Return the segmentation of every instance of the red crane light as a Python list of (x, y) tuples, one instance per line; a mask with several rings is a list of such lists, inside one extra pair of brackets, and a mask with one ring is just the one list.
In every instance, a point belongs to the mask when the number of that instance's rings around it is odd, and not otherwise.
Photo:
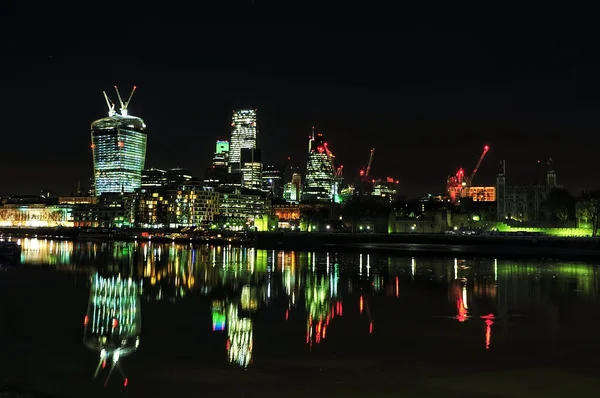
[(484, 148), (484, 150), (487, 150), (485, 151), (489, 150), (489, 146), (487, 145), (485, 145)]

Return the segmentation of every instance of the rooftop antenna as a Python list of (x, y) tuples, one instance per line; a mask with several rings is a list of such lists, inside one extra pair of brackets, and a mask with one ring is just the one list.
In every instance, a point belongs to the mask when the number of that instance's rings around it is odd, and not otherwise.
[(127, 109), (133, 95), (136, 90), (137, 86), (133, 86), (133, 88), (126, 102), (123, 102), (121, 95), (117, 86), (114, 86), (121, 106), (120, 111), (121, 109), (121, 115), (123, 116), (128, 116)]
[(111, 101), (104, 90), (103, 93), (103, 94), (109, 110), (108, 114), (110, 118), (112, 116), (115, 114), (115, 105), (112, 100)]

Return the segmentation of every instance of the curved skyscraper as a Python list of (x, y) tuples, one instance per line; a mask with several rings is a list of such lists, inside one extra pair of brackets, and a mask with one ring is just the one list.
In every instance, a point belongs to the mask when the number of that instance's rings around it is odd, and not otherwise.
[(117, 93), (121, 106), (121, 113), (117, 114), (114, 109), (114, 105), (104, 93), (109, 109), (109, 116), (95, 121), (91, 124), (91, 134), (94, 169), (95, 192), (98, 197), (103, 193), (127, 193), (132, 192), (141, 187), (141, 175), (144, 168), (147, 142), (146, 126), (142, 118), (127, 115), (127, 107), (135, 89), (135, 86), (127, 102), (123, 102), (117, 89)]
[(303, 200), (314, 202), (329, 202), (333, 200), (334, 180), (335, 173), (334, 166), (334, 155), (328, 150), (328, 145), (321, 133), (315, 135), (313, 131), (312, 137), (309, 142), (309, 152), (307, 164), (305, 182), (302, 197)]

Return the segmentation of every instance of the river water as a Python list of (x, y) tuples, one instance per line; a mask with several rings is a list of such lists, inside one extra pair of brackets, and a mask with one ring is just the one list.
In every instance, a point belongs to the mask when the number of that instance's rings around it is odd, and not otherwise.
[(520, 261), (485, 258), (406, 257), (381, 254), (272, 251), (226, 246), (125, 242), (77, 242), (23, 239), (22, 265), (0, 271), (0, 377), (12, 387), (59, 397), (127, 396), (142, 397), (217, 395), (221, 396), (460, 397), (534, 397), (595, 396), (600, 389), (600, 329), (599, 274), (595, 264), (537, 259)]

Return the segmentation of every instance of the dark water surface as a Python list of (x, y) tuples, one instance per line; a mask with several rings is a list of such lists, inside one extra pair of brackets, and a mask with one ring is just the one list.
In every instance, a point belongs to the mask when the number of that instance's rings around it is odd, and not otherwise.
[(0, 377), (19, 389), (61, 397), (129, 396), (134, 397), (258, 396), (423, 397), (592, 397), (600, 395), (600, 327), (599, 276), (595, 264), (545, 260), (504, 261), (491, 258), (416, 258), (369, 254), (350, 254), (268, 251), (226, 246), (131, 243), (79, 243), (29, 239), (23, 241), (22, 266), (0, 271)]

